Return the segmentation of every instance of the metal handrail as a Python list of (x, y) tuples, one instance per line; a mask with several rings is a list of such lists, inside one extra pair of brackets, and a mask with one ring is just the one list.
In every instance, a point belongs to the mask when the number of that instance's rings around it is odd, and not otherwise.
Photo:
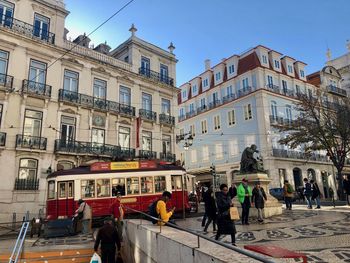
[[(150, 219), (155, 220), (159, 222), (165, 223), (167, 225), (177, 229), (194, 235), (197, 236), (198, 246), (199, 249), (200, 245), (200, 238), (201, 238), (219, 245), (236, 252), (257, 260), (261, 262), (269, 263), (273, 263), (275, 262), (263, 256), (258, 255), (244, 249), (226, 244), (220, 241), (214, 240), (213, 239), (189, 229), (185, 228), (179, 226), (165, 221), (159, 218), (154, 217), (150, 215), (135, 209), (126, 206), (122, 206), (126, 209), (137, 213), (145, 216)], [(160, 226), (160, 231), (161, 233), (161, 228), (162, 226), (160, 223), (159, 228)]]
[(10, 258), (9, 259), (9, 263), (17, 263), (18, 261), (19, 256), (21, 253), (23, 246), (24, 240), (26, 236), (27, 231), (29, 226), (29, 221), (24, 221), (21, 228), (20, 232), (17, 239), (13, 250)]

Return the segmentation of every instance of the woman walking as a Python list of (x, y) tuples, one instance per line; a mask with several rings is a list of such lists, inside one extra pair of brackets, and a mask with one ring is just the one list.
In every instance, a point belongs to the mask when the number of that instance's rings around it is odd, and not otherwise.
[(221, 192), (217, 192), (216, 198), (218, 213), (217, 220), (218, 230), (216, 235), (215, 240), (219, 239), (220, 235), (224, 234), (226, 235), (227, 234), (231, 235), (231, 242), (233, 246), (236, 246), (235, 241), (236, 228), (235, 227), (234, 221), (231, 220), (229, 210), (232, 205), (231, 197), (228, 193), (228, 186), (225, 184), (221, 184), (220, 187)]
[(254, 205), (254, 203), (258, 211), (258, 220), (261, 224), (264, 221), (263, 216), (263, 214), (264, 204), (267, 199), (267, 197), (263, 188), (261, 187), (260, 182), (257, 182), (252, 192), (252, 205)]
[(213, 223), (213, 231), (216, 231), (216, 215), (217, 211), (214, 197), (213, 186), (211, 185), (208, 190), (204, 193), (203, 199), (205, 203), (205, 212), (208, 218), (208, 220), (206, 224), (205, 225), (204, 232), (207, 232), (208, 227), (212, 221)]

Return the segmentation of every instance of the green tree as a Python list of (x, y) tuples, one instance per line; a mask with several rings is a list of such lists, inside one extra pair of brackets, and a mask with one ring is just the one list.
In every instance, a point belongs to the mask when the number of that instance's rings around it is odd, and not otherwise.
[(280, 128), (280, 131), (286, 132), (287, 136), (279, 141), (281, 143), (293, 148), (300, 146), (304, 147), (305, 153), (310, 155), (313, 151), (320, 150), (326, 150), (327, 154), (337, 170), (337, 176), (338, 186), (337, 193), (339, 198), (343, 199), (344, 197), (342, 172), (347, 159), (347, 156), (350, 151), (350, 99), (347, 97), (339, 98), (338, 103), (323, 101), (319, 95), (317, 98), (304, 95), (300, 95), (298, 102), (295, 103), (295, 108), (299, 113), (297, 119), (290, 122)]

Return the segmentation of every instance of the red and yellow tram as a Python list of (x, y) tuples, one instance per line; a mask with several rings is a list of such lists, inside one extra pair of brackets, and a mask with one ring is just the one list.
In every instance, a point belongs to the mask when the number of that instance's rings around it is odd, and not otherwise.
[(47, 179), (48, 186), (46, 215), (48, 220), (71, 217), (78, 206), (77, 201), (82, 198), (91, 206), (92, 210), (93, 218), (104, 217), (110, 215), (110, 208), (118, 191), (122, 197), (121, 203), (128, 207), (145, 212), (147, 212), (149, 204), (161, 196), (162, 192), (166, 190), (172, 193), (172, 198), (169, 203), (169, 207), (175, 206), (177, 211), (181, 211), (189, 209), (189, 205), (187, 185), (187, 178), (185, 170), (181, 167), (176, 165), (156, 163), (155, 161), (133, 161), (129, 162), (101, 162), (95, 163), (89, 166), (84, 166), (55, 172), (49, 175)]

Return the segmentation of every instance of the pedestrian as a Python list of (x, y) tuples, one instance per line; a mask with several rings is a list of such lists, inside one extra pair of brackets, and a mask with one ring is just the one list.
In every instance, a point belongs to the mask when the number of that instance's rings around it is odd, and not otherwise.
[(238, 187), (237, 192), (238, 199), (241, 204), (242, 208), (242, 214), (241, 218), (242, 222), (242, 225), (249, 225), (248, 219), (249, 217), (249, 211), (251, 206), (250, 199), (252, 195), (252, 191), (250, 186), (248, 184), (248, 180), (244, 178), (243, 177), (242, 181)]
[[(205, 227), (207, 219), (208, 219), (208, 214), (207, 216), (206, 210), (205, 210), (202, 220), (202, 227)], [(200, 188), (203, 190), (199, 192), (201, 192), (201, 197), (200, 197), (201, 199), (199, 200), (204, 201), (204, 196), (206, 192), (204, 191), (204, 187)]]
[(318, 185), (314, 180), (310, 180), (310, 182), (312, 190), (312, 200), (315, 200), (316, 205), (316, 209), (320, 209), (321, 208), (320, 205), (320, 201), (321, 193)]
[(208, 220), (204, 228), (204, 232), (207, 232), (208, 227), (212, 221), (213, 225), (213, 231), (216, 231), (216, 218), (217, 210), (214, 195), (213, 189), (213, 185), (211, 185), (207, 191), (205, 193), (203, 199), (204, 199), (205, 207), (205, 213), (207, 214)]
[(173, 221), (170, 221), (170, 219), (173, 214), (175, 210), (175, 207), (174, 207), (168, 212), (166, 207), (166, 203), (171, 199), (171, 193), (167, 191), (164, 191), (161, 198), (157, 201), (156, 208), (156, 212), (164, 222), (159, 221), (158, 223), (159, 225), (163, 225), (167, 222), (174, 223)]
[(347, 204), (350, 205), (350, 175), (348, 175), (344, 178), (343, 185), (344, 191), (346, 195)]
[(122, 204), (121, 203), (121, 193), (117, 191), (115, 200), (111, 207), (111, 213), (112, 217), (114, 220), (114, 224), (118, 232), (120, 242), (121, 240), (122, 242), (123, 221), (124, 215), (124, 209)]
[(220, 188), (221, 191), (216, 193), (216, 200), (217, 208), (218, 212), (217, 219), (218, 230), (215, 237), (215, 241), (219, 239), (220, 235), (224, 235), (228, 234), (231, 235), (231, 242), (233, 246), (236, 246), (235, 241), (236, 228), (233, 220), (231, 220), (229, 211), (231, 206), (233, 206), (233, 204), (230, 196), (228, 193), (228, 188), (226, 184), (222, 184), (221, 183)]
[(91, 226), (92, 213), (91, 208), (84, 200), (80, 199), (78, 201), (79, 206), (77, 210), (75, 212), (75, 218), (78, 218), (78, 220), (81, 220), (82, 228), (82, 232), (83, 234), (87, 234), (90, 232)]
[(291, 185), (288, 180), (286, 180), (284, 181), (283, 194), (287, 210), (292, 210), (292, 199), (294, 194), (294, 190), (292, 186)]
[(252, 196), (251, 201), (252, 199), (252, 205), (254, 205), (254, 203), (258, 211), (258, 220), (261, 224), (264, 221), (263, 216), (263, 214), (264, 204), (267, 199), (266, 193), (265, 192), (263, 188), (261, 187), (260, 182), (256, 182), (255, 186), (252, 192)]
[(112, 220), (111, 218), (104, 220), (104, 226), (99, 229), (94, 246), (94, 250), (96, 253), (101, 242), (101, 257), (102, 263), (115, 263), (116, 251), (116, 245), (118, 249), (119, 252), (121, 248), (121, 245), (118, 234), (117, 230), (113, 226)]
[(232, 200), (236, 195), (237, 197), (237, 189), (235, 183), (232, 183), (230, 188), (229, 189), (229, 193), (231, 197)]
[(305, 178), (303, 179), (304, 183), (303, 193), (306, 199), (308, 209), (312, 209), (311, 196), (312, 198), (312, 189), (311, 185), (308, 180), (309, 179)]

